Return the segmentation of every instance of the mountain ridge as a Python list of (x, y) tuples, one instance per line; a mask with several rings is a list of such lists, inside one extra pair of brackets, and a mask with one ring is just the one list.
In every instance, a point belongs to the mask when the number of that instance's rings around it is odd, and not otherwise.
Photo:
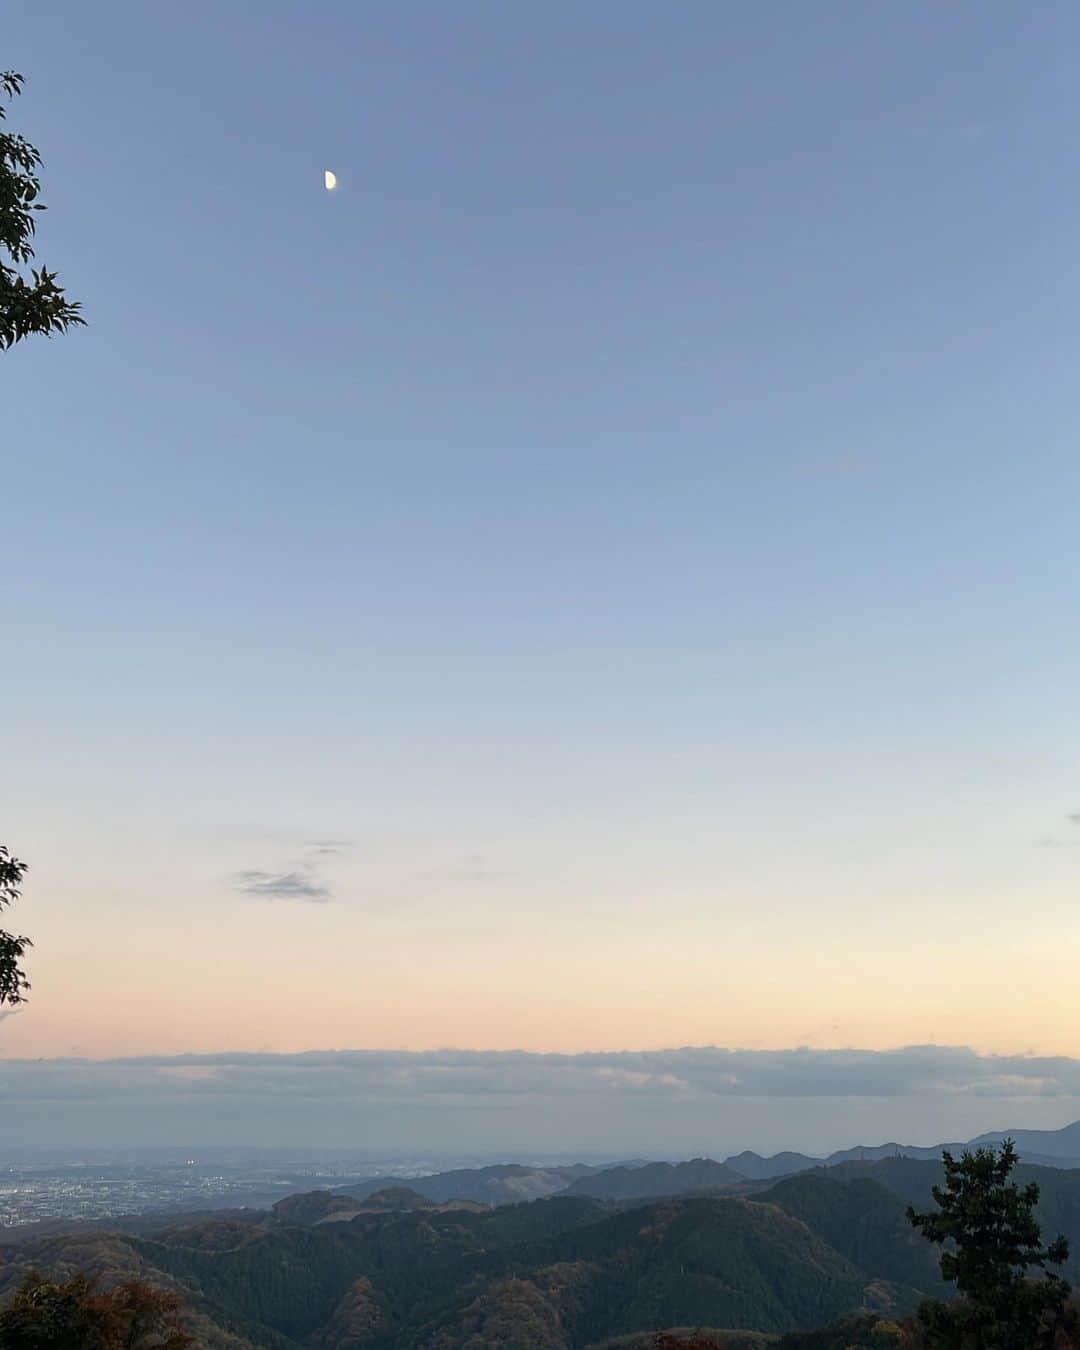
[[(451, 1350), (462, 1345), (499, 1344), (553, 1350), (574, 1350), (668, 1326), (734, 1327), (764, 1335), (800, 1333), (846, 1318), (907, 1315), (923, 1297), (943, 1292), (935, 1254), (906, 1221), (906, 1205), (925, 1206), (943, 1171), (941, 1162), (900, 1156), (805, 1169), (737, 1194), (727, 1190), (662, 1197), (562, 1196), (485, 1208), (476, 1202), (438, 1203), (386, 1186), (366, 1202), (325, 1190), (287, 1198), (275, 1211), (183, 1224), (170, 1214), (155, 1228), (144, 1220), (138, 1232), (103, 1232), (96, 1227), (8, 1244), (0, 1261), (0, 1294), (9, 1295), (30, 1267), (61, 1278), (81, 1268), (109, 1282), (135, 1276), (174, 1290), (189, 1303), (201, 1343), (222, 1350)], [(1037, 1181), (1041, 1189), (1038, 1217), (1047, 1235), (1063, 1232), (1075, 1245), (1066, 1276), (1075, 1280), (1080, 1264), (1080, 1172), (1020, 1164), (1017, 1181)], [(639, 1185), (690, 1185), (731, 1175), (725, 1165), (703, 1158), (684, 1164), (652, 1164)], [(617, 1193), (637, 1168), (615, 1170)]]

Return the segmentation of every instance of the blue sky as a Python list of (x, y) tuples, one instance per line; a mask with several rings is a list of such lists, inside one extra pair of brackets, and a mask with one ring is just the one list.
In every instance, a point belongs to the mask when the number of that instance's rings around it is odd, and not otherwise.
[(88, 329), (4, 355), (4, 560), (5, 842), (34, 865), (18, 924), (35, 938), (33, 1003), (2, 1027), (7, 1054), (54, 1055), (393, 1046), (583, 1051), (709, 1043), (757, 1048), (945, 1042), (1004, 1052), (1071, 1053), (1080, 1034), (1075, 981), (1080, 643), (1076, 611), (1078, 225), (1076, 7), (1067, 4), (592, 4), (13, 4), (7, 9), (2, 62), (28, 76), (11, 121), (42, 149), (47, 204), (38, 254), (85, 304)]

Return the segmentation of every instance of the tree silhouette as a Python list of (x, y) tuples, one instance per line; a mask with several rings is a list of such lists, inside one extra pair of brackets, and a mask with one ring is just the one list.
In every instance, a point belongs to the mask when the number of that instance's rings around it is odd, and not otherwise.
[[(28, 938), (14, 935), (0, 929), (0, 1005), (21, 1003), (30, 987), (19, 963), (26, 950), (32, 945)], [(0, 845), (0, 912), (19, 898), (21, 891), (21, 884), (28, 867), (11, 855), (5, 846)]]
[[(29, 269), (29, 279), (16, 269), (34, 258), (33, 238), (36, 225), (35, 213), (46, 209), (38, 200), (41, 188), (37, 173), (42, 161), (38, 150), (21, 135), (0, 131), (0, 350), (10, 348), (16, 342), (32, 334), (50, 335), (84, 323), (79, 302), (69, 301), (57, 281), (57, 274), (43, 267)], [(16, 71), (0, 71), (0, 94), (12, 99), (20, 93), (25, 79)], [(0, 102), (0, 122), (7, 114)], [(2, 259), (6, 253), (11, 265)]]
[(1035, 1213), (1040, 1188), (1033, 1182), (1022, 1189), (1009, 1179), (1019, 1159), (1013, 1140), (1006, 1138), (999, 1153), (990, 1147), (964, 1152), (959, 1160), (944, 1151), (945, 1183), (932, 1189), (937, 1211), (918, 1213), (908, 1208), (909, 1220), (928, 1240), (943, 1247), (940, 1265), (943, 1279), (955, 1283), (961, 1298), (947, 1305), (930, 1299), (918, 1310), (928, 1346), (965, 1350), (1036, 1350), (1054, 1345), (1069, 1321), (1069, 1285), (1048, 1267), (1062, 1264), (1068, 1258), (1068, 1243), (1062, 1236), (1044, 1247)]

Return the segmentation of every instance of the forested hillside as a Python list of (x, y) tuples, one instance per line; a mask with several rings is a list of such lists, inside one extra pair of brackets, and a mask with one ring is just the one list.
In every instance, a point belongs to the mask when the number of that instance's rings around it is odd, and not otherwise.
[[(903, 1317), (926, 1295), (943, 1295), (935, 1254), (904, 1217), (906, 1204), (926, 1205), (941, 1164), (896, 1158), (798, 1173), (739, 1197), (725, 1184), (714, 1194), (603, 1200), (571, 1194), (490, 1209), (471, 1202), (437, 1203), (402, 1188), (386, 1188), (362, 1200), (330, 1191), (291, 1198), (269, 1213), (208, 1218), (192, 1224), (141, 1221), (138, 1232), (104, 1234), (98, 1227), (11, 1243), (0, 1249), (0, 1297), (11, 1291), (31, 1266), (58, 1276), (85, 1269), (109, 1282), (135, 1275), (179, 1292), (197, 1317), (201, 1343), (224, 1350), (253, 1345), (274, 1350), (401, 1350), (491, 1343), (572, 1350), (667, 1327), (714, 1327), (775, 1334), (805, 1332), (863, 1312)], [(1044, 1192), (1039, 1216), (1047, 1232), (1063, 1231), (1080, 1250), (1080, 1172), (1021, 1167), (1018, 1180), (1036, 1179)], [(615, 1187), (727, 1180), (723, 1164), (703, 1162), (615, 1170)]]

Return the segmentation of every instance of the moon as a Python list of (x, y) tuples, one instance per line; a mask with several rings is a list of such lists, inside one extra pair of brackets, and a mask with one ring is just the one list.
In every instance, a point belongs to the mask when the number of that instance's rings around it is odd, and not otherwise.
[(337, 185), (337, 178), (335, 173), (327, 169), (324, 173), (324, 184), (327, 191), (333, 191)]

